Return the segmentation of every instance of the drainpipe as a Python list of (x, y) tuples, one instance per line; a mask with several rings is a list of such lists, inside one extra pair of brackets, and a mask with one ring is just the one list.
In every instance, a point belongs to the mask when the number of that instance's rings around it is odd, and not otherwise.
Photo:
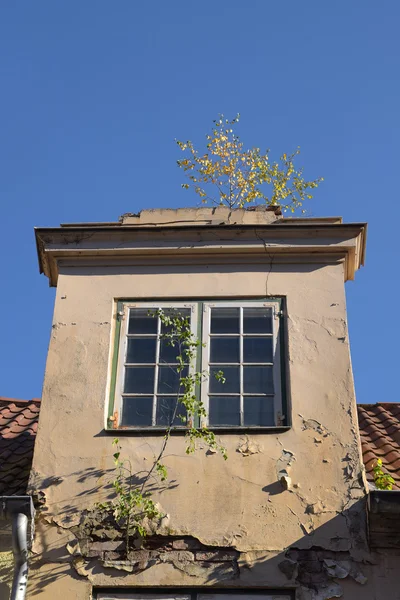
[(29, 543), (28, 536), (28, 528), (29, 520), (33, 520), (34, 514), (34, 508), (31, 496), (2, 496), (0, 499), (0, 518), (7, 521), (12, 521), (12, 543), (14, 558), (14, 573), (13, 582), (10, 600), (24, 600), (26, 596), (27, 583), (28, 577), (28, 547)]
[(10, 600), (24, 600), (26, 593), (28, 574), (28, 544), (27, 540), (28, 534), (28, 517), (22, 513), (18, 512), (12, 515), (12, 528), (13, 548), (15, 568), (11, 596)]

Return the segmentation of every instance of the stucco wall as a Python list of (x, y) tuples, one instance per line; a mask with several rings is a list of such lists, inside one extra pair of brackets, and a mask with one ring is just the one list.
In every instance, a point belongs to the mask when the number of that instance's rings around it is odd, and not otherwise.
[(10, 595), (13, 575), (14, 565), (13, 555), (11, 551), (2, 551), (0, 554), (0, 598), (3, 600), (8, 600)]
[[(354, 572), (343, 580), (355, 596), (363, 593), (354, 578), (361, 568), (358, 562), (366, 556), (363, 481), (358, 446), (354, 391), (349, 351), (342, 263), (322, 265), (276, 264), (149, 267), (61, 267), (43, 393), (41, 413), (33, 466), (32, 486), (41, 491), (43, 507), (37, 526), (30, 594), (41, 594), (41, 598), (87, 598), (92, 585), (188, 586), (218, 583), (229, 586), (299, 587), (302, 580), (295, 568), (290, 572), (279, 566), (284, 560), (302, 565), (301, 555), (286, 556), (287, 547), (336, 552), (331, 560), (354, 560)], [(72, 554), (81, 513), (106, 496), (112, 465), (112, 434), (104, 432), (111, 344), (115, 321), (115, 299), (212, 298), (282, 296), (287, 298), (288, 362), (292, 429), (283, 433), (220, 436), (230, 455), (226, 462), (218, 454), (207, 454), (201, 449), (187, 457), (182, 436), (172, 437), (166, 459), (171, 487), (165, 486), (155, 495), (167, 517), (160, 533), (178, 536), (192, 536), (207, 546), (235, 548), (239, 553), (238, 572), (223, 576), (211, 566), (194, 569), (167, 560), (133, 574), (100, 567), (98, 560), (83, 561)], [(124, 435), (121, 439), (124, 454), (129, 456), (137, 472), (150, 463), (163, 440), (155, 436)], [(278, 481), (278, 471), (288, 466), (293, 487), (285, 491)], [(191, 556), (177, 557), (178, 562), (192, 561)]]

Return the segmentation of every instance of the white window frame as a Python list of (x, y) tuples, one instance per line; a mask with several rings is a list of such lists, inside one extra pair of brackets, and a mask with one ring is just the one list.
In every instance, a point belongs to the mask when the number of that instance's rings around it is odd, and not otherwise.
[(126, 592), (120, 593), (105, 593), (99, 592), (96, 596), (96, 600), (194, 600), (249, 600), (249, 597), (255, 600), (293, 600), (293, 594), (289, 591), (274, 592), (266, 593), (257, 593), (257, 591), (245, 590), (241, 593), (229, 593), (229, 589), (221, 593), (213, 592), (199, 591), (195, 593), (189, 593), (185, 592), (172, 594), (168, 593), (163, 594), (158, 592), (153, 594), (149, 593)]
[[(114, 409), (118, 414), (118, 427), (122, 429), (126, 428), (136, 430), (145, 429), (145, 426), (121, 426), (122, 417), (123, 397), (129, 397), (148, 396), (151, 394), (130, 394), (124, 393), (125, 367), (127, 366), (126, 357), (129, 337), (134, 337), (128, 333), (129, 321), (129, 313), (130, 309), (146, 309), (151, 310), (175, 308), (178, 309), (189, 308), (191, 311), (191, 331), (197, 337), (198, 306), (198, 302), (161, 302), (125, 302), (123, 306), (123, 312), (118, 315), (122, 320), (118, 352), (117, 375), (115, 393)], [(156, 425), (157, 392), (158, 382), (158, 367), (155, 373), (155, 378), (153, 391), (152, 424), (147, 427), (165, 429), (165, 426)], [(158, 319), (158, 324), (156, 348), (156, 365), (159, 356), (160, 340), (160, 319)], [(149, 366), (153, 363), (135, 363), (135, 366)], [(193, 372), (195, 368), (192, 364), (189, 372)], [(187, 427), (183, 423), (182, 427)]]
[[(280, 335), (279, 336), (280, 322), (280, 312), (279, 303), (275, 301), (242, 301), (231, 302), (220, 301), (216, 302), (206, 302), (203, 306), (203, 317), (202, 340), (203, 344), (202, 359), (202, 369), (208, 371), (210, 363), (210, 342), (211, 308), (240, 308), (240, 322), (242, 325), (243, 319), (243, 308), (267, 307), (272, 309), (273, 320), (273, 331), (271, 335), (273, 342), (273, 382), (274, 394), (267, 394), (263, 397), (272, 397), (274, 405), (274, 427), (280, 426), (282, 419), (282, 401), (281, 368)], [(243, 333), (241, 329), (240, 337), (240, 425), (236, 426), (241, 428), (253, 427), (257, 428), (264, 427), (257, 425), (250, 426), (244, 425), (243, 394)], [(202, 384), (201, 393), (201, 399), (209, 416), (209, 378)], [(234, 428), (235, 426), (224, 426), (208, 425), (208, 416), (206, 422), (203, 418), (201, 425), (208, 426), (212, 428)], [(225, 394), (234, 396), (238, 394)], [(223, 391), (219, 395), (225, 395)], [(246, 363), (246, 365), (251, 365), (251, 363)]]

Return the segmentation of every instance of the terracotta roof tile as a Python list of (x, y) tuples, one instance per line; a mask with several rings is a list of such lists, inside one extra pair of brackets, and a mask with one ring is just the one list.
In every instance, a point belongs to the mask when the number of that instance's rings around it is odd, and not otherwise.
[(394, 478), (395, 482), (393, 489), (400, 490), (400, 403), (379, 403), (375, 404), (357, 404), (358, 412), (359, 427), (362, 446), (363, 459), (366, 471), (368, 481), (373, 482), (373, 468), (378, 458), (382, 459), (383, 465), (383, 470), (387, 472)]
[(26, 491), (31, 467), (41, 400), (35, 399), (29, 401), (12, 399), (0, 397), (0, 495), (24, 495)]

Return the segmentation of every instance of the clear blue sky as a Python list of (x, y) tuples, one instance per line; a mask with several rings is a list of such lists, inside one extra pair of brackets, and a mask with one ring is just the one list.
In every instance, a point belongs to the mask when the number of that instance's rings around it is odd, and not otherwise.
[(369, 221), (367, 264), (347, 286), (348, 308), (357, 397), (359, 402), (399, 401), (398, 384), (399, 205), (400, 63), (399, 37), (400, 5), (397, 1), (339, 0), (330, 3), (319, 0), (273, 2), (269, 0), (172, 2), (24, 0), (2, 3), (0, 10), (0, 93), (1, 303), (0, 395), (24, 398), (40, 396), (53, 309), (54, 291), (38, 272), (33, 226), (57, 226), (60, 222), (117, 220), (120, 214), (151, 207), (188, 205), (196, 199), (179, 187), (183, 177), (174, 162), (180, 157), (174, 143), (175, 137), (201, 142), (213, 119), (221, 112), (231, 117), (241, 112), (240, 135), (248, 146), (270, 147), (275, 155), (302, 146), (301, 161), (309, 178), (324, 176), (325, 180), (310, 208), (312, 215), (342, 215), (346, 221)]

